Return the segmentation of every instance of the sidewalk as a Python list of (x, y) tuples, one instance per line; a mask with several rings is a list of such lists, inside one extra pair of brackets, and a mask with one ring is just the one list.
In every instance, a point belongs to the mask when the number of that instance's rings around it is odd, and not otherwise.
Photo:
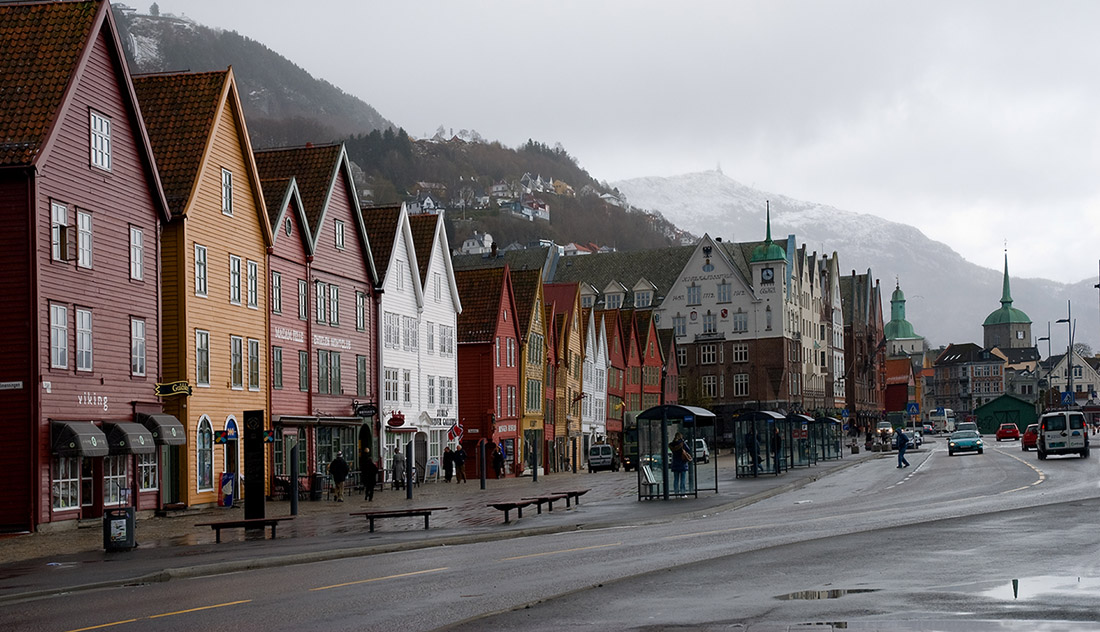
[[(224, 530), (219, 545), (211, 528), (193, 526), (199, 522), (244, 518), (242, 508), (213, 508), (172, 516), (138, 520), (134, 530), (139, 547), (129, 552), (104, 552), (102, 523), (60, 532), (0, 537), (0, 603), (66, 591), (179, 578), (426, 547), (534, 535), (617, 524), (635, 524), (680, 519), (743, 507), (776, 494), (801, 487), (826, 475), (864, 461), (897, 453), (847, 453), (842, 458), (777, 475), (735, 480), (733, 460), (727, 453), (718, 457), (719, 493), (703, 492), (695, 499), (638, 501), (636, 472), (562, 473), (542, 475), (535, 483), (530, 478), (488, 479), (483, 491), (477, 478), (465, 484), (434, 482), (414, 487), (411, 501), (404, 490), (376, 492), (373, 503), (365, 502), (361, 492), (338, 504), (332, 500), (300, 501), (297, 518), (280, 524), (276, 540), (247, 536), (242, 528)], [(517, 520), (513, 509), (510, 524), (503, 524), (503, 513), (486, 504), (573, 489), (591, 490), (567, 511), (563, 501), (538, 514), (534, 505), (524, 508), (522, 519)], [(422, 517), (379, 519), (372, 534), (364, 517), (348, 515), (357, 511), (431, 506), (449, 508), (432, 514), (430, 530), (424, 530)], [(273, 517), (290, 515), (289, 501), (267, 501), (265, 515)]]

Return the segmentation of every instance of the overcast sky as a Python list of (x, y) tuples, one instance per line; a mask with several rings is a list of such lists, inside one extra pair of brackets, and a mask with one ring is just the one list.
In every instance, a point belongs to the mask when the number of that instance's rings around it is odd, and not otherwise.
[(566, 2), (411, 0), (384, 2), (353, 0), (161, 0), (159, 9), (256, 39), (314, 74), (363, 99), (416, 138), (433, 134), (437, 127), (472, 130), (512, 147), (532, 138), (551, 145), (560, 142), (595, 179), (611, 181), (644, 176), (669, 176), (717, 168), (747, 186), (911, 224), (980, 265), (1000, 269), (1007, 241), (1011, 274), (1070, 282), (1097, 277), (1100, 249), (1100, 48), (1097, 44), (1100, 2), (918, 1), (582, 1)]

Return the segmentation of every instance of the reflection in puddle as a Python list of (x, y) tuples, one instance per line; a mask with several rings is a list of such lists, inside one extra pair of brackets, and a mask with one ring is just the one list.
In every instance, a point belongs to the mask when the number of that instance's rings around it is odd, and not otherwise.
[(776, 599), (783, 600), (808, 600), (835, 599), (848, 594), (854, 594), (874, 592), (880, 589), (835, 589), (831, 590), (815, 591), (817, 590), (800, 591), (783, 595), (777, 596)]
[(1018, 586), (1018, 596), (1014, 597), (1013, 581), (1007, 581), (1003, 584), (982, 593), (984, 597), (1007, 600), (1020, 599), (1029, 599), (1044, 595), (1054, 594), (1067, 597), (1100, 598), (1100, 578), (1090, 577), (1039, 576), (1021, 578), (1016, 582)]

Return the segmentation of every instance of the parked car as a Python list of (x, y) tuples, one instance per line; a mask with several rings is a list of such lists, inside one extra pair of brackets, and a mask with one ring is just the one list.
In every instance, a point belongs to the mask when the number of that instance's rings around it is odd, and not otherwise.
[(1083, 412), (1077, 411), (1058, 411), (1044, 414), (1040, 417), (1037, 442), (1037, 451), (1040, 460), (1044, 460), (1049, 454), (1077, 454), (1084, 458), (1089, 457), (1089, 439)]
[(606, 444), (597, 444), (589, 446), (588, 463), (588, 469), (590, 473), (601, 470), (618, 471), (619, 467), (619, 458), (617, 452), (613, 446)]
[(922, 434), (929, 434), (933, 435), (937, 433), (934, 425), (930, 423), (924, 423), (922, 427)]
[(956, 452), (974, 451), (980, 454), (984, 454), (983, 442), (979, 433), (975, 430), (960, 430), (951, 434), (948, 442), (949, 456), (954, 456)]
[(695, 451), (694, 458), (696, 462), (709, 463), (709, 449), (705, 440), (697, 438), (695, 441)]
[[(923, 441), (922, 433), (920, 432), (909, 429), (903, 429), (906, 435), (909, 439), (909, 447), (913, 449), (920, 447), (922, 445)], [(898, 433), (894, 432), (891, 442), (892, 449), (897, 449), (898, 445)]]
[(1021, 438), (1021, 450), (1026, 451), (1036, 448), (1038, 436), (1038, 424), (1029, 424), (1026, 428)]
[(1020, 432), (1015, 423), (1002, 423), (995, 434), (997, 442), (1004, 440), (1020, 440)]

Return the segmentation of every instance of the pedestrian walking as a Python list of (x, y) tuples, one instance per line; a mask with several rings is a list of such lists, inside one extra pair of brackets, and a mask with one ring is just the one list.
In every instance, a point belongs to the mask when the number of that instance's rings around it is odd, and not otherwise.
[(341, 452), (337, 452), (335, 459), (329, 464), (328, 471), (333, 480), (334, 488), (334, 498), (335, 502), (344, 502), (343, 494), (344, 490), (344, 484), (349, 472), (349, 466), (347, 462), (343, 457)]
[(500, 479), (504, 477), (504, 468), (505, 460), (503, 452), (499, 446), (495, 446), (492, 457), (492, 462), (496, 478)]
[(908, 437), (900, 427), (897, 431), (898, 463), (897, 468), (909, 467), (909, 463), (905, 458), (905, 453), (910, 442)]
[(445, 480), (448, 484), (450, 482), (454, 473), (454, 454), (449, 446), (445, 448), (443, 456), (443, 465)]
[(403, 489), (405, 484), (405, 472), (406, 468), (404, 455), (399, 446), (395, 450), (392, 465), (392, 480), (394, 489)]
[(371, 457), (370, 450), (368, 449), (363, 452), (361, 460), (361, 474), (365, 491), (365, 499), (368, 501), (373, 501), (373, 497), (377, 481), (378, 467)]
[(461, 444), (459, 444), (453, 455), (454, 467), (455, 467), (457, 483), (463, 483), (467, 482), (465, 471), (466, 452), (465, 451)]
[(674, 475), (674, 480), (673, 489), (675, 493), (680, 494), (686, 493), (686, 474), (689, 468), (689, 464), (692, 459), (691, 455), (687, 451), (685, 442), (681, 432), (677, 432), (669, 445), (669, 449), (672, 457), (670, 467)]

